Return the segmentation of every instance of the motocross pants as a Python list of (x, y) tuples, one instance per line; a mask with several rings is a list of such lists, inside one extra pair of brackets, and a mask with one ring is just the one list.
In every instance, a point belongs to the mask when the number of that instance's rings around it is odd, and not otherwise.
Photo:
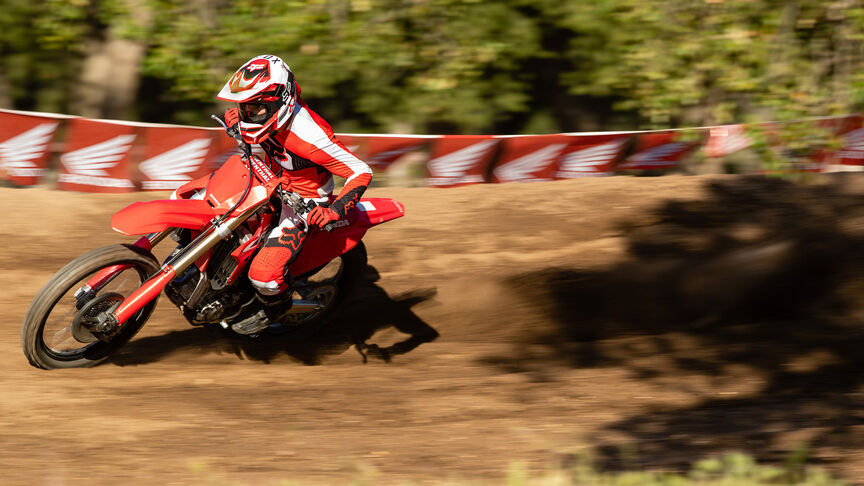
[(293, 209), (283, 204), (280, 211), (279, 222), (270, 232), (262, 246), (250, 264), (248, 276), (256, 291), (264, 297), (272, 297), (285, 291), (291, 284), (291, 278), (288, 269), (300, 253), (307, 235), (305, 219), (293, 211)]

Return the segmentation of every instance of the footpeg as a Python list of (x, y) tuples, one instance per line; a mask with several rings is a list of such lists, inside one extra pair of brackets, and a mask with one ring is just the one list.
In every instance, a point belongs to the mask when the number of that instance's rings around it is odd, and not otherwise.
[(267, 328), (270, 322), (264, 310), (260, 310), (251, 316), (230, 325), (232, 331), (242, 335), (254, 335)]

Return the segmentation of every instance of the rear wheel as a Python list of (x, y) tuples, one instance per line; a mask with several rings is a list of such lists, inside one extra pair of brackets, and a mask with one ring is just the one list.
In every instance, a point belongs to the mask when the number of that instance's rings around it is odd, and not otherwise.
[[(94, 250), (75, 259), (55, 274), (35, 297), (25, 317), (22, 330), (22, 344), (25, 354), (32, 365), (44, 369), (87, 367), (101, 362), (135, 335), (148, 318), (156, 304), (156, 299), (146, 305), (121, 326), (119, 333), (106, 342), (98, 340), (82, 323), (109, 309), (127, 297), (149, 277), (159, 270), (158, 262), (149, 252), (127, 245), (113, 245)], [(100, 270), (115, 265), (121, 265), (125, 267), (99, 289), (75, 296), (76, 291), (84, 287), (90, 278)]]
[(319, 310), (303, 313), (290, 313), (268, 328), (269, 332), (275, 334), (289, 334), (294, 337), (305, 337), (320, 329), (327, 321), (329, 317), (344, 301), (359, 281), (367, 264), (367, 253), (363, 243), (359, 242), (356, 246), (344, 254), (310, 274), (304, 276), (298, 280), (294, 287), (293, 298), (321, 305)]

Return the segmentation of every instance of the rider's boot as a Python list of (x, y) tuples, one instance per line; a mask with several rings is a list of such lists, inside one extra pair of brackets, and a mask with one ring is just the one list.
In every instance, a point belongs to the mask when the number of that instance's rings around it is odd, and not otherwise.
[(272, 324), (277, 323), (291, 307), (293, 303), (290, 289), (279, 294), (268, 296), (260, 294), (256, 294), (256, 298), (263, 304), (262, 309), (251, 316), (235, 323), (231, 325), (232, 330), (240, 334), (251, 335), (256, 334), (262, 331)]
[(291, 297), (291, 292), (287, 291), (273, 296), (268, 296), (258, 295), (259, 300), (264, 304), (263, 311), (271, 324), (279, 321), (283, 316), (293, 305), (293, 300)]

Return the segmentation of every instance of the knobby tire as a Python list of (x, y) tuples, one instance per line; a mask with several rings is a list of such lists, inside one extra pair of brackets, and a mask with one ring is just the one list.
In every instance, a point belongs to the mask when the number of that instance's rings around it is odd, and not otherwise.
[(129, 341), (139, 330), (150, 316), (156, 304), (157, 298), (150, 302), (123, 324), (119, 333), (108, 342), (97, 341), (78, 350), (67, 352), (63, 355), (55, 352), (45, 343), (43, 333), (47, 319), (58, 302), (85, 278), (103, 268), (118, 264), (130, 264), (143, 280), (159, 271), (159, 264), (150, 252), (132, 246), (117, 244), (93, 250), (77, 258), (58, 271), (46, 284), (34, 299), (25, 317), (22, 330), (22, 346), (25, 354), (31, 364), (36, 367), (46, 369), (90, 367), (104, 361), (108, 356)]

